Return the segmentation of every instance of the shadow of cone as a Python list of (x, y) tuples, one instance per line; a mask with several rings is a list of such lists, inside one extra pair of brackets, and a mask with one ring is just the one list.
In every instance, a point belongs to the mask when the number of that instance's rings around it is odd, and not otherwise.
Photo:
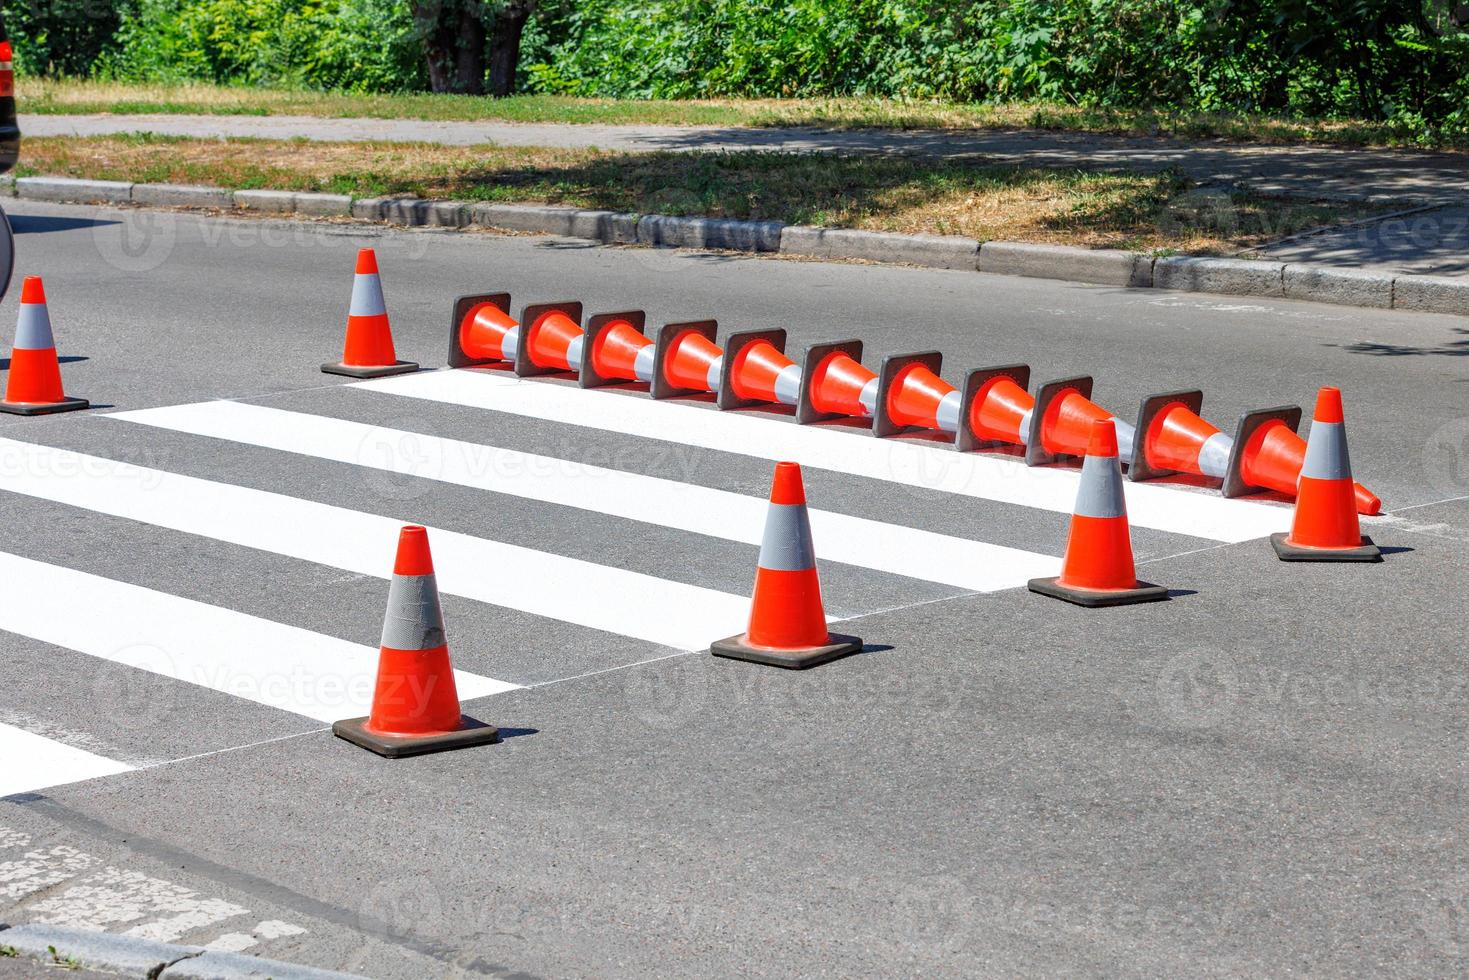
[(826, 623), (800, 467), (794, 462), (779, 462), (775, 470), (766, 525), (759, 556), (750, 619), (746, 633), (713, 643), (710, 651), (717, 656), (794, 669), (808, 668), (861, 651), (861, 638), (829, 633)]
[(426, 528), (406, 525), (401, 532), (385, 618), (371, 712), (368, 717), (338, 721), (333, 726), (334, 735), (388, 758), (408, 756), (496, 742), (500, 737), (497, 728), (462, 716), (446, 639)]
[(1381, 553), (1371, 540), (1361, 534), (1357, 510), (1356, 489), (1351, 472), (1340, 389), (1324, 386), (1319, 391), (1298, 487), (1291, 532), (1271, 536), (1272, 545), (1281, 561), (1381, 562)]
[(322, 372), (362, 379), (383, 377), (414, 372), (420, 368), (417, 363), (397, 360), (374, 250), (368, 248), (358, 250), (342, 360), (336, 363), (326, 363), (321, 366)]
[(1027, 585), (1031, 591), (1086, 607), (1104, 607), (1169, 599), (1167, 588), (1137, 580), (1126, 511), (1115, 424), (1110, 420), (1093, 421), (1061, 573), (1058, 577), (1031, 580)]

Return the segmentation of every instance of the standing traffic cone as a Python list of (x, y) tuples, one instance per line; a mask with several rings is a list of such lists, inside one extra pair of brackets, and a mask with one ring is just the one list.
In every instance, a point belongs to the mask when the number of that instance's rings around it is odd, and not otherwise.
[(426, 528), (406, 525), (401, 531), (389, 593), (371, 714), (367, 717), (335, 722), (333, 734), (386, 757), (401, 757), (495, 742), (499, 739), (498, 729), (462, 716), (448, 650)]
[(1137, 580), (1127, 519), (1115, 424), (1109, 419), (1094, 422), (1081, 473), (1079, 489), (1060, 577), (1030, 580), (1029, 590), (1087, 607), (1111, 606), (1168, 599), (1168, 589)]
[(1285, 561), (1380, 562), (1381, 551), (1360, 530), (1346, 435), (1340, 389), (1325, 386), (1319, 390), (1304, 463), (1301, 469), (1291, 532), (1271, 535), (1271, 542), (1279, 558)]
[(322, 372), (358, 378), (375, 378), (418, 371), (418, 363), (397, 360), (374, 251), (370, 248), (361, 248), (358, 253), (342, 360), (338, 363), (322, 364)]
[(828, 632), (826, 623), (800, 467), (792, 461), (776, 464), (768, 514), (758, 561), (750, 619), (746, 633), (711, 644), (713, 655), (775, 666), (800, 669), (811, 667), (860, 651), (862, 639)]
[(4, 399), (0, 404), (0, 410), (12, 414), (31, 416), (88, 408), (89, 403), (86, 399), (69, 398), (64, 394), (42, 279), (38, 275), (24, 278), (17, 327)]

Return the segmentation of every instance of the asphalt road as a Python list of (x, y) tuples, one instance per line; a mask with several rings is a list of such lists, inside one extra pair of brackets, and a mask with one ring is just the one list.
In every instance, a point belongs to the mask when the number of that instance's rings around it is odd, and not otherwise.
[[(0, 922), (46, 921), (230, 949), (377, 977), (564, 976), (1461, 974), (1469, 957), (1463, 593), (1469, 550), (1469, 324), (1450, 317), (1109, 288), (961, 273), (612, 248), (540, 238), (293, 225), (16, 202), (19, 274), (44, 274), (69, 392), (94, 400), (93, 412), (0, 422), (0, 559), (8, 578), (0, 619), (0, 735), (75, 765), (95, 758), (121, 771), (0, 799)], [(1087, 612), (1002, 585), (1062, 551), (1066, 518), (1044, 501), (1045, 488), (1074, 477), (912, 444), (878, 457), (863, 431), (798, 429), (785, 420), (535, 382), (438, 373), (362, 387), (318, 372), (339, 344), (355, 247), (376, 246), (400, 356), (440, 368), (452, 296), (507, 288), (519, 302), (577, 297), (594, 309), (646, 308), (651, 322), (717, 316), (722, 331), (784, 325), (795, 346), (857, 334), (870, 354), (940, 348), (951, 379), (970, 366), (1027, 361), (1038, 379), (1092, 372), (1096, 400), (1127, 417), (1146, 393), (1200, 386), (1212, 421), (1343, 387), (1356, 474), (1389, 508), (1365, 529), (1391, 552), (1380, 566), (1283, 565), (1253, 530), (1289, 513), (1269, 500), (1223, 509), (1208, 488), (1128, 486), (1142, 575), (1177, 591), (1167, 604)], [(805, 673), (778, 672), (695, 653), (748, 591), (756, 547), (741, 540), (733, 497), (729, 533), (692, 533), (677, 520), (708, 520), (660, 482), (759, 498), (795, 432), (852, 447), (805, 471), (811, 504), (899, 535), (933, 531), (951, 549), (1006, 549), (968, 586), (952, 567), (894, 570), (912, 551), (822, 564), (828, 611), (868, 642), (866, 653)], [(379, 636), (393, 525), (413, 520), (432, 527), (455, 666), (481, 691), (465, 708), (511, 736), (494, 746), (390, 763), (330, 736), (325, 678), (357, 680)], [(660, 500), (668, 514), (642, 520), (549, 494), (602, 492), (593, 476), (630, 482), (629, 508)], [(555, 459), (544, 484), (526, 477), (529, 453)], [(16, 754), (0, 781), (37, 766)]]

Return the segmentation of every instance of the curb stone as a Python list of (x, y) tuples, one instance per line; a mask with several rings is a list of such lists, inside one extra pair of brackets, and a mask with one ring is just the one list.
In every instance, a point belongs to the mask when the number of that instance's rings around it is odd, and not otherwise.
[(986, 242), (979, 249), (978, 271), (987, 273), (1024, 276), (1136, 288), (1148, 288), (1154, 285), (1153, 256), (1135, 252), (1012, 242)]
[(413, 227), (463, 228), (473, 226), (594, 240), (606, 244), (630, 244), (788, 254), (830, 259), (856, 259), (1116, 286), (1304, 300), (1358, 307), (1469, 315), (1469, 280), (1236, 258), (1154, 257), (1146, 253), (1012, 242), (985, 242), (958, 236), (919, 235), (788, 225), (777, 222), (628, 213), (552, 205), (500, 204), (379, 197), (354, 200), (345, 195), (264, 190), (230, 191), (218, 188), (82, 180), (59, 177), (0, 178), (0, 195), (55, 202), (207, 207), (317, 216), (341, 216)]
[(238, 954), (207, 950), (201, 947), (177, 945), (132, 937), (38, 924), (26, 924), (0, 930), (0, 943), (35, 961), (52, 964), (53, 954), (63, 962), (74, 958), (82, 967), (120, 972), (127, 976), (157, 977), (166, 980), (238, 980), (269, 977), (275, 980), (366, 980), (362, 977)]
[(1284, 290), (1287, 298), (1354, 306), (1388, 309), (1393, 307), (1394, 277), (1390, 274), (1350, 269), (1338, 269), (1296, 264), (1285, 265), (1283, 273)]

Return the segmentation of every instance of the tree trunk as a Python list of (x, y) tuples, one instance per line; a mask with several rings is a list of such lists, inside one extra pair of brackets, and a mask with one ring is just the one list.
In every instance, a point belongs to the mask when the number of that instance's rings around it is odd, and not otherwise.
[(483, 17), (483, 7), (479, 0), (427, 0), (414, 5), (414, 15), (419, 29), (422, 33), (431, 89), (438, 93), (484, 94), (486, 32)]
[(527, 21), (533, 9), (534, 0), (510, 0), (497, 13), (492, 44), (489, 57), (489, 72), (488, 93), (493, 96), (501, 97), (513, 95), (520, 51), (521, 38)]

